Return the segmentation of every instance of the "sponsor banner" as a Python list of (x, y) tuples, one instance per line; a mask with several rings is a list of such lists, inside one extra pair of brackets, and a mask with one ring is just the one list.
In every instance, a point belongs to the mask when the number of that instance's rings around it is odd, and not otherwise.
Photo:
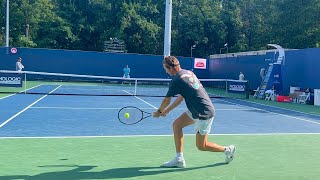
[(228, 82), (228, 92), (239, 93), (241, 92), (242, 93), (246, 91), (246, 83), (244, 82)]
[(194, 61), (194, 68), (197, 69), (206, 69), (207, 67), (207, 59), (199, 58), (195, 58)]
[(12, 54), (16, 54), (18, 50), (17, 49), (17, 48), (12, 47), (10, 50), (10, 51)]
[(22, 87), (23, 77), (22, 79), (22, 74), (9, 74), (3, 73), (5, 74), (0, 74), (0, 86), (13, 87)]

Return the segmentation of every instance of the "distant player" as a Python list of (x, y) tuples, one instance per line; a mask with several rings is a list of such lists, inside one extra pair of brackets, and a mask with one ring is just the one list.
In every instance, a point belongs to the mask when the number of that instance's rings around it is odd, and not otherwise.
[(240, 72), (239, 76), (239, 80), (244, 80), (245, 78), (244, 74), (241, 72)]
[[(223, 146), (208, 141), (208, 135), (210, 132), (215, 113), (214, 107), (209, 96), (195, 74), (191, 71), (185, 70), (181, 68), (178, 59), (172, 56), (166, 56), (163, 61), (163, 67), (168, 74), (173, 77), (169, 85), (169, 89), (158, 110), (153, 113), (153, 117), (165, 116), (176, 107), (184, 100), (187, 106), (188, 110), (178, 117), (173, 123), (173, 128), (176, 151), (176, 156), (173, 160), (166, 162), (161, 166), (166, 167), (185, 167), (186, 165), (183, 154), (183, 146), (184, 142), (183, 133), (183, 128), (192, 124), (195, 124), (196, 141), (196, 145), (199, 150), (203, 151), (220, 152), (224, 152), (226, 156), (225, 161), (227, 163), (231, 162), (234, 157), (235, 149), (235, 145)], [(170, 105), (171, 99), (174, 95), (178, 95), (175, 101)]]
[(16, 65), (16, 71), (22, 71), (24, 67), (21, 61), (22, 61), (22, 59), (20, 56), (17, 60)]
[(124, 78), (130, 78), (130, 69), (128, 65), (125, 65), (127, 66), (123, 69), (123, 74), (124, 72), (123, 77)]

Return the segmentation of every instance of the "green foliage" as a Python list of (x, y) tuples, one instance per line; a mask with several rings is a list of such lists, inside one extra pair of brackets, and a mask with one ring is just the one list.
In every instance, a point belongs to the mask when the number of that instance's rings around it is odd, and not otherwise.
[(31, 47), (29, 48), (37, 47), (37, 44), (36, 44), (32, 41), (28, 39), (25, 35), (21, 35), (19, 38), (18, 43), (20, 46), (21, 47)]
[[(10, 2), (10, 46), (27, 47), (86, 50), (95, 51), (104, 51), (104, 42), (110, 38), (116, 38), (124, 40), (128, 53), (155, 54), (162, 54), (164, 41), (165, 7), (165, 0), (60, 0), (16, 0)], [(266, 43), (275, 43), (287, 48), (305, 48), (320, 47), (320, 0), (196, 0), (173, 0), (171, 55), (190, 56), (191, 46), (196, 45), (192, 52), (195, 57), (206, 57), (212, 54), (220, 53), (220, 49), (227, 43), (229, 52), (234, 52), (267, 49)], [(6, 0), (0, 2), (0, 45), (5, 46)]]
[(153, 17), (159, 13), (155, 5), (151, 4), (150, 2), (145, 4), (143, 3), (134, 3), (128, 2), (130, 3), (123, 3), (122, 16), (120, 29), (123, 32), (122, 37), (126, 42), (129, 54), (130, 53), (157, 54), (161, 53), (159, 51), (160, 41), (161, 43), (160, 36), (161, 38), (160, 32), (163, 33), (158, 25), (154, 23)]

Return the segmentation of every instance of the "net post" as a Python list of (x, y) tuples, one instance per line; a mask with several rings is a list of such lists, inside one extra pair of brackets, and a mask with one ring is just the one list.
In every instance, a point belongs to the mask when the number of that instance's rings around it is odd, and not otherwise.
[(249, 80), (247, 80), (246, 87), (245, 91), (246, 89), (246, 99), (249, 99), (250, 90), (249, 85)]
[(24, 92), (26, 95), (27, 87), (27, 76), (26, 78), (27, 74), (28, 73), (24, 72)]
[(137, 94), (137, 81), (139, 80), (135, 79), (135, 85), (134, 96), (138, 95)]
[(228, 92), (228, 79), (226, 79), (225, 88), (225, 94), (229, 93)]

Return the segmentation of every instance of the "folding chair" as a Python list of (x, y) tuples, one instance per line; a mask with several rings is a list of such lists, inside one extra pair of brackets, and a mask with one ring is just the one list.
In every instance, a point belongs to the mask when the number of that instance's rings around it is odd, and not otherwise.
[(266, 90), (265, 96), (265, 100), (269, 100), (267, 101), (271, 100), (274, 100), (275, 99), (275, 95), (274, 90), (268, 90), (267, 92)]
[(306, 92), (308, 93), (304, 92), (300, 95), (299, 96), (299, 101), (298, 102), (302, 104), (306, 104), (308, 100), (309, 102), (310, 99), (310, 92)]

